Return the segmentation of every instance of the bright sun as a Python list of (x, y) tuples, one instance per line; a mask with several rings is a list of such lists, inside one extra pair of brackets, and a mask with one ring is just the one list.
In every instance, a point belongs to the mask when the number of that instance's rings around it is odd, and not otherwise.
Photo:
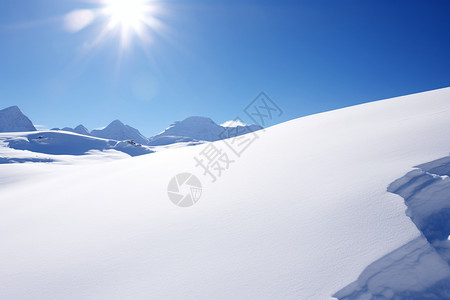
[(123, 29), (137, 29), (144, 20), (146, 16), (147, 10), (146, 0), (106, 0), (106, 6), (104, 11), (110, 18), (110, 24), (111, 28), (119, 26)]
[(161, 11), (160, 7), (158, 7), (157, 1), (151, 0), (102, 0), (103, 5), (102, 13), (107, 19), (106, 31), (112, 31), (119, 30), (121, 38), (121, 44), (122, 48), (126, 47), (130, 42), (133, 35), (138, 37), (142, 42), (152, 42), (151, 31), (155, 32), (160, 29), (161, 24), (156, 17)]
[(145, 20), (148, 8), (145, 0), (107, 0), (106, 5), (104, 10), (105, 14), (110, 17), (110, 25), (112, 29), (119, 26), (123, 29), (137, 29)]
[(118, 50), (119, 57), (117, 61), (119, 69), (122, 56), (126, 48), (131, 47), (135, 44), (140, 44), (147, 57), (151, 55), (150, 49), (154, 46), (154, 42), (161, 38), (167, 39), (169, 30), (163, 21), (169, 14), (161, 0), (81, 0), (97, 4), (96, 8), (88, 9), (76, 9), (63, 16), (64, 29), (74, 34), (79, 32), (90, 26), (93, 26), (90, 40), (83, 43), (83, 52), (87, 53), (105, 42), (120, 39)]

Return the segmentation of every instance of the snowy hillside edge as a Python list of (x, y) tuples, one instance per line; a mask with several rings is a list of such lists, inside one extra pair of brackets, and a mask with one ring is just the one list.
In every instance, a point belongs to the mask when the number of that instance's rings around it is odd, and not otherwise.
[(422, 233), (418, 238), (395, 250), (368, 266), (356, 281), (338, 292), (334, 296), (341, 300), (362, 299), (450, 299), (450, 243), (450, 156), (417, 166), (416, 169), (390, 184), (387, 190), (402, 197), (408, 208), (406, 213)]

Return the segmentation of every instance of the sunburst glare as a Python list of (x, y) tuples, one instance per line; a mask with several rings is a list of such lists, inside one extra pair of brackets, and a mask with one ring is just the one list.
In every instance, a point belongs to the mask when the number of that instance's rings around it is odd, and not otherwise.
[(157, 24), (154, 14), (158, 8), (154, 4), (152, 5), (149, 0), (103, 0), (104, 7), (101, 11), (101, 13), (108, 18), (107, 30), (119, 29), (121, 33), (122, 46), (126, 46), (129, 40), (133, 34), (138, 36), (142, 41), (149, 41), (149, 36), (147, 33), (147, 29), (152, 29), (152, 25)]
[(63, 21), (63, 26), (66, 31), (75, 34), (84, 31), (86, 38), (74, 65), (78, 65), (80, 61), (91, 58), (95, 49), (110, 42), (115, 39), (119, 39), (119, 47), (114, 47), (114, 50), (118, 51), (118, 56), (116, 60), (116, 72), (119, 72), (123, 54), (127, 48), (131, 48), (132, 44), (139, 43), (143, 45), (142, 50), (151, 63), (153, 54), (151, 50), (155, 45), (148, 47), (152, 42), (159, 38), (172, 41), (170, 30), (160, 18), (167, 18), (168, 14), (162, 3), (157, 0), (83, 0), (91, 4), (89, 8), (83, 8), (71, 11), (62, 17)]
[(110, 17), (110, 24), (111, 28), (118, 26), (120, 26), (125, 29), (136, 28), (144, 21), (148, 8), (145, 0), (109, 0), (106, 2), (106, 6), (103, 10), (103, 13)]

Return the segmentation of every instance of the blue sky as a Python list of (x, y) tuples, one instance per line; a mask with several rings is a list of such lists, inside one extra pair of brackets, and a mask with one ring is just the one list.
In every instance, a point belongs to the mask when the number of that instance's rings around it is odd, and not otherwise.
[(310, 114), (375, 100), (450, 86), (450, 4), (449, 0), (413, 1), (382, 0), (378, 1), (301, 1), (218, 1), (152, 1), (151, 5), (158, 8), (154, 15), (163, 26), (149, 28), (152, 42), (145, 42), (131, 31), (128, 46), (122, 46), (119, 30), (111, 30), (99, 44), (92, 43), (105, 27), (107, 19), (95, 20), (77, 32), (68, 32), (66, 24), (66, 14), (81, 9), (99, 10), (105, 4), (75, 0), (1, 0), (0, 5), (0, 90), (1, 108), (17, 104), (35, 123), (54, 127), (75, 126), (81, 123), (90, 129), (101, 127), (116, 119), (139, 129), (147, 137), (160, 132), (172, 122), (194, 115), (208, 116), (219, 123), (240, 116), (245, 120), (244, 107), (263, 90), (285, 111), (276, 123)]

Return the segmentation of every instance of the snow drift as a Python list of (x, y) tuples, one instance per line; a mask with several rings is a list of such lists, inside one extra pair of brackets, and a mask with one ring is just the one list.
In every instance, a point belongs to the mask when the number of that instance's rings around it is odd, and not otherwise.
[(403, 197), (408, 208), (407, 214), (422, 233), (422, 236), (386, 255), (366, 268), (357, 281), (338, 292), (335, 296), (341, 300), (360, 299), (408, 299), (412, 300), (435, 299), (450, 299), (450, 243), (449, 237), (450, 233), (450, 180), (448, 176), (450, 172), (450, 156), (417, 166), (415, 170), (409, 172), (401, 178), (388, 185), (388, 191), (399, 195)]
[[(412, 167), (448, 155), (450, 147), (450, 88), (365, 104), (297, 119), (258, 132), (259, 137), (239, 158), (228, 152), (233, 161), (214, 184), (195, 164), (195, 159), (208, 144), (227, 151), (223, 141), (171, 150), (98, 165), (81, 167), (57, 176), (53, 175), (25, 185), (7, 186), (0, 194), (0, 299), (169, 299), (331, 299), (333, 294), (356, 281), (366, 267), (400, 248), (433, 250), (405, 212), (406, 207), (401, 197), (386, 191), (388, 185), (410, 171)], [(203, 187), (201, 199), (191, 208), (179, 208), (168, 199), (167, 185), (174, 176), (184, 172), (193, 173), (201, 180)], [(421, 277), (423, 289), (433, 282)], [(445, 277), (445, 270), (436, 275)]]

